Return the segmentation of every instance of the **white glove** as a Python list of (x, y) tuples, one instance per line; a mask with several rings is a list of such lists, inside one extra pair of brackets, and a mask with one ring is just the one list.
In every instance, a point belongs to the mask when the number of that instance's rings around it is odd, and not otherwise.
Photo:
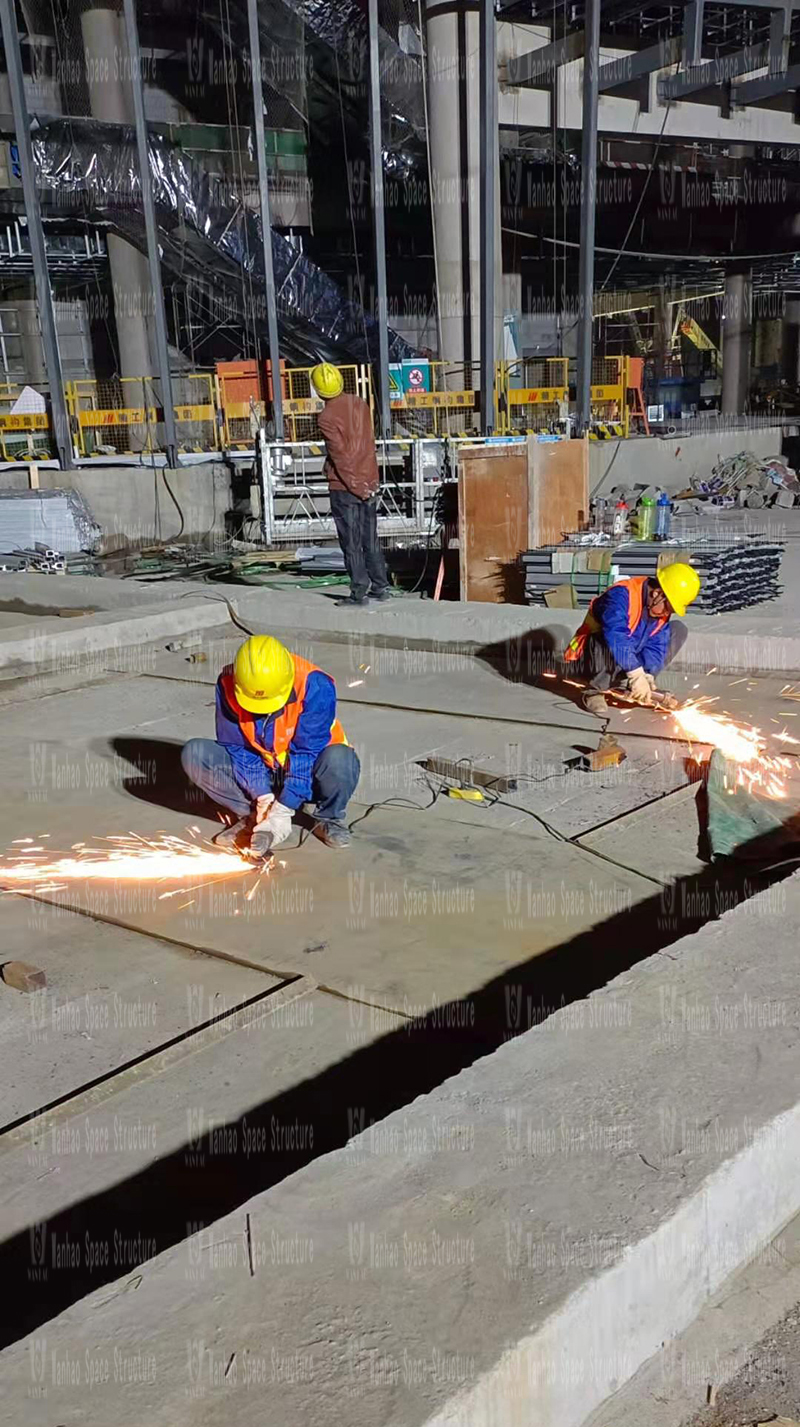
[(645, 676), (650, 686), (651, 691), (656, 691), (656, 683), (654, 675), (649, 673), (645, 672)]
[(270, 794), (258, 799), (256, 805), (256, 822), (251, 847), (254, 839), (259, 846), (263, 845), (271, 849), (286, 841), (291, 834), (292, 828), (293, 811), (275, 799)]
[(629, 689), (634, 699), (643, 703), (651, 703), (652, 686), (643, 668), (639, 667), (629, 672), (627, 679)]

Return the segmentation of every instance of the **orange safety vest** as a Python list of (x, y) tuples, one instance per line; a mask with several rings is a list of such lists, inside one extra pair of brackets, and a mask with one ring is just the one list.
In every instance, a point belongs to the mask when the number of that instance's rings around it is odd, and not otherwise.
[[(238, 720), (242, 733), (252, 748), (262, 756), (269, 767), (274, 768), (276, 762), (283, 767), (286, 763), (289, 749), (303, 710), (307, 681), (310, 674), (322, 671), (315, 665), (293, 654), (294, 674), (293, 690), (295, 698), (276, 714), (273, 726), (273, 750), (265, 749), (256, 736), (255, 715), (241, 706), (236, 698), (233, 672), (225, 672), (220, 677), (220, 683), (228, 705)], [(330, 731), (329, 744), (347, 744), (347, 739), (339, 720), (335, 718)]]
[[(648, 576), (638, 576), (616, 582), (611, 588), (625, 587), (629, 593), (628, 626), (630, 635), (635, 630), (642, 616), (644, 605), (644, 590)], [(589, 636), (598, 633), (601, 628), (600, 623), (592, 613), (595, 601), (603, 596), (598, 596), (591, 601), (586, 618), (566, 648), (563, 657), (565, 662), (574, 662), (580, 659)], [(668, 616), (659, 619), (649, 637), (654, 637), (668, 621)]]

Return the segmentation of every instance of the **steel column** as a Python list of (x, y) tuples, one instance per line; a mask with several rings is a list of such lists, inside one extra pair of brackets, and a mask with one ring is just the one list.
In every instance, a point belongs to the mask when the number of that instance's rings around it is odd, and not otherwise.
[(380, 434), (385, 440), (391, 436), (391, 416), (389, 394), (388, 314), (382, 145), (377, 0), (368, 0), (369, 49), (369, 80), (370, 146), (378, 331), (378, 385)]
[[(157, 362), (164, 418), (167, 465), (173, 469), (178, 465), (176, 428), (169, 360), (167, 329), (154, 200), (152, 190), (139, 39), (135, 7), (135, 0), (124, 0), (124, 14), (131, 71), (131, 82), (148, 260), (153, 301)], [(148, 402), (145, 395), (145, 411)]]
[(495, 425), (495, 263), (496, 205), (495, 173), (498, 139), (496, 25), (494, 0), (480, 0), (480, 213), (481, 235), (480, 258), (480, 355), (481, 371), (480, 408), (482, 434), (491, 434)]
[(593, 315), (595, 240), (599, 72), (600, 0), (586, 0), (585, 19), (585, 54), (583, 80), (583, 121), (581, 164), (581, 215), (578, 330), (577, 335), (577, 435), (583, 435), (589, 426), (591, 417), (591, 380), (593, 345)]
[(55, 443), (60, 467), (65, 470), (73, 469), (72, 439), (65, 398), (52, 293), (47, 267), (46, 250), (35, 174), (14, 0), (0, 0), (0, 15), (16, 138), (19, 154), (25, 208), (27, 217), (47, 379), (50, 389), (50, 403)]
[(283, 401), (277, 315), (277, 301), (274, 274), (271, 221), (265, 139), (264, 110), (261, 51), (257, 0), (248, 0), (249, 41), (254, 113), (254, 132), (259, 180), (260, 210), (267, 313), (268, 338), (272, 379), (272, 391), (275, 438), (284, 440)]

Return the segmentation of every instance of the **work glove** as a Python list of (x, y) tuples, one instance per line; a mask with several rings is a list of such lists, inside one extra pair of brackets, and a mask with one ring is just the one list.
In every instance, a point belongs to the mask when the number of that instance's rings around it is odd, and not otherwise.
[(256, 805), (256, 821), (250, 841), (250, 850), (260, 856), (264, 856), (289, 838), (292, 830), (293, 811), (269, 795), (257, 799)]
[(628, 687), (634, 699), (641, 703), (648, 704), (652, 702), (652, 686), (643, 668), (639, 667), (629, 672), (627, 679)]

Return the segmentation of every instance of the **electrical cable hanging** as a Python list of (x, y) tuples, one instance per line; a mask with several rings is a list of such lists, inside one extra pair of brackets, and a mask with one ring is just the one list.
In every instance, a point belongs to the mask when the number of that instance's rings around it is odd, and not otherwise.
[(431, 155), (427, 79), (427, 37), (423, 26), (422, 9), (422, 0), (417, 0), (418, 20), (420, 33), (423, 103), (426, 137), (426, 145), (430, 210), (433, 246), (437, 336), (437, 350), (440, 361), (444, 359), (441, 324), (441, 309), (438, 255)]

